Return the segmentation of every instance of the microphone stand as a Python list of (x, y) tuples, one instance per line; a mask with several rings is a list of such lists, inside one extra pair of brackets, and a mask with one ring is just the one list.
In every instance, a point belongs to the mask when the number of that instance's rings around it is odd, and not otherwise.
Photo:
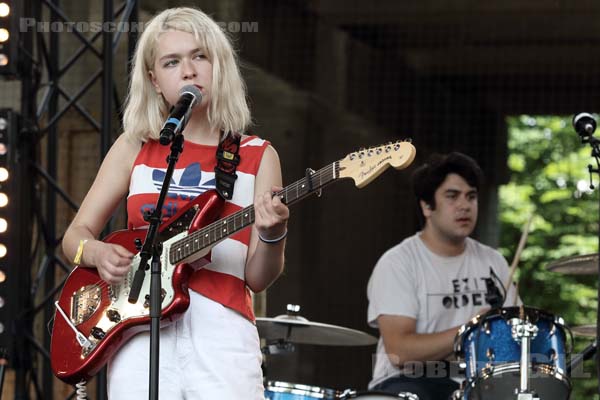
[(171, 145), (171, 152), (167, 159), (168, 164), (161, 190), (154, 211), (144, 216), (149, 225), (146, 237), (140, 252), (140, 264), (134, 276), (129, 295), (128, 301), (133, 304), (137, 303), (148, 266), (148, 259), (152, 259), (150, 266), (151, 277), (150, 284), (150, 293), (144, 297), (143, 301), (149, 301), (151, 323), (150, 346), (149, 400), (158, 400), (159, 376), (160, 321), (162, 297), (161, 280), (161, 268), (162, 242), (157, 242), (158, 232), (162, 219), (162, 208), (168, 191), (175, 166), (182, 151), (184, 138), (182, 134), (175, 136)]
[[(591, 135), (593, 131), (585, 135), (580, 134), (582, 143), (588, 143), (592, 148), (591, 156), (595, 159), (596, 165), (595, 169), (590, 163), (588, 166), (588, 171), (590, 175), (590, 190), (595, 188), (592, 181), (592, 174), (595, 173), (600, 176), (600, 140)], [(599, 258), (599, 263), (597, 272), (598, 274), (597, 293), (598, 305), (596, 327), (596, 342), (600, 336), (600, 256)], [(596, 352), (596, 374), (599, 382), (598, 389), (598, 393), (600, 393), (600, 352)], [(599, 196), (598, 227), (599, 250), (600, 252), (600, 198)]]

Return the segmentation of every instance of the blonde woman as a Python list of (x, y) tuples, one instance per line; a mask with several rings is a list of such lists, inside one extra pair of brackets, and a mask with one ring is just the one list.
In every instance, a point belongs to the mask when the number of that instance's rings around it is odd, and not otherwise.
[[(147, 225), (142, 216), (157, 200), (160, 187), (157, 177), (164, 173), (169, 146), (161, 146), (157, 139), (170, 107), (176, 103), (182, 86), (194, 85), (202, 92), (202, 100), (193, 110), (184, 132), (185, 144), (174, 174), (177, 185), (169, 191), (163, 210), (163, 219), (171, 217), (197, 194), (214, 187), (217, 144), (227, 135), (241, 135), (240, 160), (233, 197), (224, 207), (226, 215), (254, 203), (256, 220), (252, 228), (226, 239), (212, 249), (211, 263), (195, 271), (189, 280), (191, 304), (181, 320), (161, 330), (160, 355), (160, 399), (263, 399), (263, 391), (259, 342), (250, 301), (250, 291), (261, 292), (276, 280), (283, 268), (288, 209), (272, 192), (281, 189), (281, 169), (277, 153), (266, 140), (242, 134), (251, 121), (246, 99), (246, 91), (231, 44), (226, 35), (212, 19), (198, 9), (174, 7), (157, 14), (146, 27), (138, 42), (125, 113), (124, 132), (113, 144), (79, 210), (64, 236), (63, 251), (72, 260), (79, 252), (81, 265), (97, 268), (101, 278), (111, 284), (121, 282), (129, 269), (133, 254), (120, 245), (101, 242), (97, 237), (121, 200), (126, 196), (129, 228), (139, 228)], [(149, 333), (140, 333), (124, 344), (109, 363), (108, 390), (110, 399), (148, 399)]]

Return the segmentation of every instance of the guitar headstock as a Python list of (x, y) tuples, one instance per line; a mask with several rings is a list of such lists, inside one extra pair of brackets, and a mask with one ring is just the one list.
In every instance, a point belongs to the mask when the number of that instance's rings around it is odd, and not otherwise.
[(403, 140), (383, 145), (364, 149), (349, 154), (343, 159), (338, 161), (339, 165), (339, 178), (352, 178), (358, 188), (364, 187), (377, 177), (390, 166), (396, 169), (403, 169), (409, 166), (416, 156), (416, 148), (409, 142)]

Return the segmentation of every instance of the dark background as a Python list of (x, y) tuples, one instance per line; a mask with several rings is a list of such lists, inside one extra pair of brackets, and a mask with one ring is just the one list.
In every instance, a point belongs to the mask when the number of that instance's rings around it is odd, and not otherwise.
[[(255, 123), (251, 131), (271, 141), (280, 155), (285, 185), (302, 177), (307, 166), (316, 170), (353, 151), (399, 139), (412, 139), (418, 153), (412, 167), (403, 171), (388, 171), (360, 191), (349, 180), (326, 188), (321, 198), (309, 198), (292, 209), (284, 275), (264, 294), (257, 296), (257, 312), (269, 318), (285, 313), (286, 303), (301, 305), (301, 315), (312, 321), (338, 325), (378, 335), (366, 324), (366, 285), (374, 265), (383, 252), (418, 229), (416, 208), (409, 186), (409, 174), (432, 152), (462, 151), (477, 159), (488, 178), (480, 202), (480, 220), (475, 237), (492, 246), (499, 245), (498, 186), (508, 181), (506, 117), (514, 115), (567, 115), (582, 111), (594, 112), (600, 110), (600, 2), (592, 0), (420, 0), (207, 0), (193, 1), (144, 0), (140, 2), (140, 20), (147, 20), (152, 14), (169, 6), (184, 5), (199, 7), (229, 28), (239, 53)], [(351, 388), (364, 389), (370, 379), (374, 347), (320, 347), (300, 345), (294, 354), (268, 357), (267, 379), (342, 389)], [(72, 109), (58, 130), (58, 182), (75, 200), (81, 201), (98, 169), (98, 134)], [(71, 21), (102, 21), (102, 2), (66, 0), (60, 2)], [(99, 59), (89, 54), (62, 79), (64, 89), (73, 93), (80, 89)], [(127, 80), (126, 46), (120, 45), (114, 65), (118, 99), (124, 100)], [(0, 107), (16, 107), (21, 96), (16, 81), (0, 81)], [(59, 238), (74, 214), (71, 209), (59, 201), (55, 229)], [(100, 115), (99, 83), (81, 100), (93, 116)], [(72, 35), (60, 35), (62, 62), (80, 45)], [(235, 32), (235, 23), (252, 23), (250, 32)], [(44, 334), (46, 320), (36, 322), (37, 333)], [(114, 223), (118, 226), (124, 223), (121, 212)], [(116, 111), (114, 135), (119, 133)]]

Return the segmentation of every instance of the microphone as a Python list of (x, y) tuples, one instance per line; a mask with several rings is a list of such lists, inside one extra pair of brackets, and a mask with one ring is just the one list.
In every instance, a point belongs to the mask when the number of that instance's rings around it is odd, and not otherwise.
[(181, 134), (187, 123), (193, 107), (202, 102), (202, 95), (199, 89), (193, 85), (185, 85), (180, 91), (180, 97), (177, 103), (171, 108), (169, 116), (161, 129), (159, 142), (163, 145), (168, 145), (173, 139), (177, 135)]
[(502, 307), (505, 299), (505, 295), (503, 295), (498, 287), (494, 282), (494, 279), (499, 279), (491, 266), (490, 269), (490, 278), (485, 278), (486, 288), (485, 300), (490, 305), (491, 309), (496, 309)]
[(583, 138), (591, 136), (594, 132), (596, 128), (596, 122), (594, 118), (591, 114), (583, 112), (585, 113), (580, 113), (574, 116), (572, 121), (575, 131)]

